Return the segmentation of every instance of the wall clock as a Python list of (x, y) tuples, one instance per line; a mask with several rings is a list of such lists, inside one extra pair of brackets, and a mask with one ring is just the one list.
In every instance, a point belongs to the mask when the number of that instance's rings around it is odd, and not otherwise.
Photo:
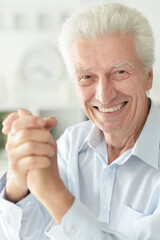
[(21, 64), (20, 69), (21, 80), (27, 84), (32, 85), (32, 86), (36, 85), (37, 87), (41, 85), (41, 86), (48, 85), (57, 84), (60, 82), (60, 78), (64, 70), (62, 66), (63, 66), (63, 62), (62, 61), (59, 53), (55, 46), (51, 46), (46, 45), (44, 46), (40, 46), (36, 47), (29, 51), (27, 53), (22, 60)]

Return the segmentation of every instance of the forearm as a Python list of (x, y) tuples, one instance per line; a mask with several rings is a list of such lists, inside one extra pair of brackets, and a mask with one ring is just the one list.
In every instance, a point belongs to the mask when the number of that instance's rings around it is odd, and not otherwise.
[(70, 208), (72, 205), (74, 201), (74, 198), (72, 194), (63, 186), (62, 185), (62, 189), (58, 192), (57, 191), (56, 196), (53, 192), (50, 197), (50, 193), (49, 196), (46, 200), (41, 201), (41, 202), (45, 207), (51, 215), (54, 220), (56, 223), (57, 224), (61, 224), (62, 219), (63, 217)]

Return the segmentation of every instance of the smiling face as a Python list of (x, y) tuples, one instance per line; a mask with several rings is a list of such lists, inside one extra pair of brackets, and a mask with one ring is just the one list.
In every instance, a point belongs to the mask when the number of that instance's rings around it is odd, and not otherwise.
[(78, 97), (84, 111), (90, 120), (96, 124), (105, 134), (122, 134), (120, 133), (128, 134), (132, 132), (138, 132), (143, 126), (148, 113), (149, 106), (146, 94), (146, 90), (150, 89), (152, 85), (152, 72), (148, 73), (145, 72), (142, 64), (136, 53), (134, 43), (132, 37), (128, 34), (124, 34), (122, 35), (115, 35), (98, 38), (93, 40), (85, 39), (80, 39), (73, 44), (71, 48), (71, 57), (73, 62), (76, 79), (76, 89)]

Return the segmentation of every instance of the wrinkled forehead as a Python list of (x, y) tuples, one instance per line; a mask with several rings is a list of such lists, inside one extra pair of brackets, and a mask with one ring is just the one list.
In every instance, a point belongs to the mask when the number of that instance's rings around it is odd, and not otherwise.
[(81, 39), (76, 41), (72, 44), (71, 51), (71, 58), (75, 67), (78, 69), (86, 68), (90, 68), (94, 65), (104, 64), (109, 67), (114, 68), (114, 67), (127, 66), (127, 65), (134, 68), (135, 66), (140, 60), (137, 55), (135, 49), (134, 42), (131, 36), (122, 35), (120, 36), (108, 36), (100, 38), (97, 38), (93, 40), (91, 39)]

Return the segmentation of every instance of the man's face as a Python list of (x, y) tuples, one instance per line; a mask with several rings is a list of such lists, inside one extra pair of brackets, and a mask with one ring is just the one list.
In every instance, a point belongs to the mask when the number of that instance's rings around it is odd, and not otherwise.
[(148, 102), (147, 104), (146, 90), (150, 89), (152, 85), (152, 72), (148, 73), (145, 72), (141, 62), (136, 53), (134, 43), (132, 37), (128, 34), (121, 35), (115, 35), (98, 38), (94, 40), (84, 39), (79, 40), (74, 43), (71, 48), (71, 57), (73, 62), (76, 79), (76, 89), (78, 97), (84, 111), (90, 120), (96, 124), (104, 133), (114, 134), (122, 131), (128, 133), (132, 130), (136, 130), (140, 124), (144, 123), (147, 114)]

